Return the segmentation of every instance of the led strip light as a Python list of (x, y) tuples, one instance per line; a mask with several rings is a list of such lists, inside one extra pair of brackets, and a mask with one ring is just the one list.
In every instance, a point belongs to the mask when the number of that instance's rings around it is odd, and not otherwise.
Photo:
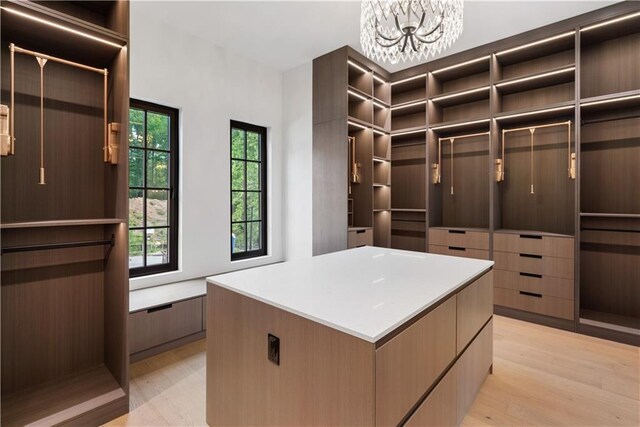
[(498, 56), (517, 51), (542, 44), (562, 38), (569, 37), (567, 36), (575, 35), (575, 30), (574, 30), (554, 36), (533, 42), (520, 46), (502, 51), (496, 53), (496, 56)]
[(348, 94), (356, 97), (360, 99), (366, 101), (370, 99), (365, 97), (364, 96), (357, 93), (351, 90), (347, 90)]
[(513, 114), (499, 117), (495, 117), (495, 120), (499, 121), (505, 119), (539, 114), (549, 112), (566, 110), (575, 108), (573, 105), (568, 105), (566, 106), (558, 107), (526, 112)]
[(640, 94), (635, 94), (637, 95), (632, 95), (620, 97), (618, 98), (614, 98), (603, 100), (585, 102), (581, 104), (581, 107), (593, 106), (594, 105), (604, 104), (624, 101), (626, 100), (640, 98)]
[(607, 21), (591, 25), (580, 29), (580, 32), (583, 32), (598, 28), (626, 20), (630, 19), (637, 16), (640, 16), (640, 12), (635, 13), (623, 16)]
[(422, 73), (424, 74), (421, 74), (414, 76), (390, 83), (392, 85), (391, 86), (404, 83), (407, 82), (421, 78), (425, 78), (426, 77), (426, 73)]
[(461, 63), (446, 67), (432, 71), (431, 74), (436, 74), (465, 66), (468, 65), (482, 61), (490, 59), (490, 55), (486, 55), (478, 58)]
[(485, 91), (489, 91), (490, 87), (491, 86), (485, 86), (477, 88), (476, 88), (461, 92), (454, 93), (446, 95), (438, 96), (431, 98), (431, 101), (436, 102), (443, 100), (457, 97), (473, 93)]
[(392, 133), (391, 136), (392, 137), (405, 135), (422, 133), (426, 132), (426, 129), (422, 129), (418, 130), (408, 131), (404, 132)]
[(484, 123), (486, 123), (490, 121), (490, 119), (486, 118), (488, 119), (482, 119), (471, 121), (465, 122), (446, 125), (436, 126), (431, 127), (430, 129), (433, 130), (438, 130), (457, 127), (461, 127), (469, 125)]
[(365, 130), (370, 129), (367, 127), (354, 122), (350, 121), (348, 121), (348, 125), (351, 125)]
[(534, 80), (554, 75), (571, 72), (575, 71), (576, 67), (574, 66), (567, 68), (553, 71), (535, 75), (525, 77), (518, 79), (502, 82), (496, 83), (494, 86), (498, 88), (507, 86), (526, 81)]
[(426, 104), (426, 100), (422, 101), (413, 102), (408, 104), (404, 104), (399, 106), (391, 107), (391, 110), (394, 111), (411, 107), (421, 105)]
[(368, 73), (369, 71), (354, 62), (350, 60), (347, 60), (348, 64), (359, 70), (364, 73)]

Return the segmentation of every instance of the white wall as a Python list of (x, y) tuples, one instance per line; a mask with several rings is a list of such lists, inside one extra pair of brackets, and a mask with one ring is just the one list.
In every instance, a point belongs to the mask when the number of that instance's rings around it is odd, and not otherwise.
[[(282, 235), (283, 196), (283, 102), (282, 73), (238, 56), (215, 46), (206, 40), (194, 37), (148, 18), (145, 9), (158, 7), (156, 2), (131, 2), (131, 59), (130, 82), (131, 97), (179, 108), (181, 124), (180, 143), (180, 253), (179, 271), (131, 280), (131, 289), (135, 289), (210, 275), (227, 271), (280, 261), (283, 257)], [(268, 127), (269, 196), (268, 225), (269, 256), (258, 259), (230, 262), (230, 198), (229, 123), (231, 119)]]
[(312, 256), (312, 120), (312, 62), (303, 65), (285, 72), (283, 78), (283, 129), (285, 144), (285, 184), (284, 188), (285, 206), (285, 259), (289, 260)]

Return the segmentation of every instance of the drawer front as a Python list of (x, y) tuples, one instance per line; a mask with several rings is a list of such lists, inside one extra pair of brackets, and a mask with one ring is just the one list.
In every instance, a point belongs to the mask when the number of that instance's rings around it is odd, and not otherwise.
[(380, 426), (397, 425), (429, 388), (454, 358), (456, 353), (456, 296), (454, 295), (439, 306), (376, 350), (375, 355), (376, 425)]
[(456, 396), (457, 392), (456, 387), (456, 381), (457, 363), (448, 372), (424, 401), (406, 422), (405, 426), (426, 427), (457, 426)]
[(504, 252), (521, 253), (574, 259), (574, 239), (569, 237), (557, 237), (533, 235), (521, 234), (499, 233), (494, 233), (494, 250)]
[(487, 232), (465, 231), (457, 230), (435, 229), (429, 229), (429, 243), (435, 245), (477, 249), (489, 251), (489, 235)]
[(548, 276), (567, 279), (574, 279), (574, 260), (567, 258), (561, 258), (545, 256), (494, 251), (495, 268), (497, 269)]
[(549, 276), (496, 269), (494, 273), (495, 275), (495, 287), (535, 293), (539, 293), (543, 295), (574, 300), (574, 281), (571, 279), (566, 279)]
[(572, 300), (548, 296), (537, 293), (516, 290), (510, 289), (494, 288), (494, 304), (502, 306), (509, 307), (521, 310), (570, 320), (574, 320), (574, 301)]
[(370, 228), (365, 230), (349, 231), (348, 234), (348, 248), (352, 248), (364, 246), (373, 246), (373, 232)]
[(457, 305), (457, 354), (460, 354), (462, 351), (493, 314), (493, 271), (489, 271), (461, 291), (456, 295)]
[(489, 251), (485, 250), (473, 249), (457, 247), (449, 246), (429, 245), (429, 251), (430, 253), (470, 258), (489, 260)]
[(130, 348), (131, 354), (202, 331), (203, 321), (203, 307), (202, 297), (192, 299), (130, 314), (129, 330)]

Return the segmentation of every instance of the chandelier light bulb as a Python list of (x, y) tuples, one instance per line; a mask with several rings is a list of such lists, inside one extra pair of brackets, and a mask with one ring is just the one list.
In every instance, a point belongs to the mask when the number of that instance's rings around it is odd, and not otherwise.
[(371, 59), (393, 64), (416, 60), (425, 60), (438, 54), (452, 45), (459, 37), (463, 29), (463, 0), (363, 0), (361, 10), (361, 43), (364, 54)]

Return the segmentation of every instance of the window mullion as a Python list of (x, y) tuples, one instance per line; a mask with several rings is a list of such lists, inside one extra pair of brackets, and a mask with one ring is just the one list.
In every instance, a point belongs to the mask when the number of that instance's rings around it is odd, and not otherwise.
[(144, 110), (144, 128), (143, 151), (143, 173), (144, 177), (142, 194), (143, 214), (143, 266), (147, 267), (147, 194), (146, 187), (148, 183), (147, 178), (147, 135), (148, 127), (147, 114), (147, 110)]

